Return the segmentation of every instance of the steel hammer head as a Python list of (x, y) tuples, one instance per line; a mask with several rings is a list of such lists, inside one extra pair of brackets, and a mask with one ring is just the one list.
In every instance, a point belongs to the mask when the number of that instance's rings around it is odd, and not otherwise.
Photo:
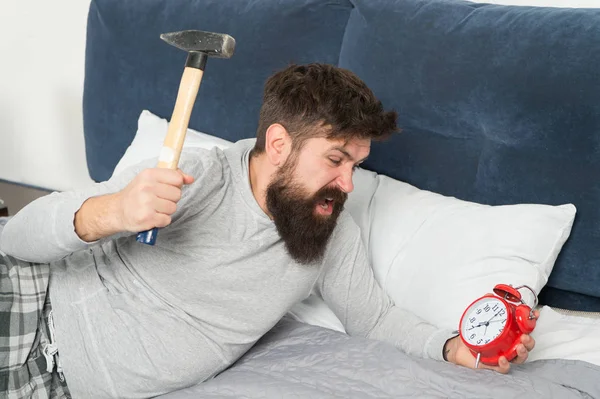
[(222, 58), (230, 58), (233, 54), (235, 46), (235, 39), (229, 35), (217, 33), (194, 30), (187, 30), (183, 31), (166, 33), (161, 34), (160, 38), (166, 42), (182, 50), (189, 52), (200, 52), (205, 54), (209, 57)]

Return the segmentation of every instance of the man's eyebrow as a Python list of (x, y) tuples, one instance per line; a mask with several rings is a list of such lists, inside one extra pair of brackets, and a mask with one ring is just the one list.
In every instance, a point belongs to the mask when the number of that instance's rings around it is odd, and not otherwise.
[[(336, 147), (332, 147), (331, 150), (336, 150), (340, 152), (351, 161), (354, 161), (354, 159), (345, 149), (345, 148), (338, 146), (334, 146)], [(360, 160), (357, 162), (355, 163), (359, 164), (365, 161), (368, 157), (364, 157), (364, 158)]]

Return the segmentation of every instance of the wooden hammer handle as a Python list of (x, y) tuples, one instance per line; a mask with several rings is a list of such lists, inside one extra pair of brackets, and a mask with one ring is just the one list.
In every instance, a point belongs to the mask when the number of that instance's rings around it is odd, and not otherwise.
[[(162, 168), (177, 169), (191, 114), (200, 85), (203, 74), (203, 70), (191, 67), (185, 67), (181, 80), (175, 105), (163, 146), (160, 152), (157, 167)], [(153, 229), (138, 233), (136, 239), (139, 242), (154, 246), (158, 232), (158, 228)]]
[(204, 72), (198, 68), (186, 67), (183, 73), (175, 105), (166, 136), (159, 157), (157, 167), (162, 168), (177, 169), (191, 114)]

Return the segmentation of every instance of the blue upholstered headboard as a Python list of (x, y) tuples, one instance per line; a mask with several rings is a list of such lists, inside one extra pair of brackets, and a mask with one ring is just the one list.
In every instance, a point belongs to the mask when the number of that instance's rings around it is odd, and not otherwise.
[(228, 33), (237, 39), (235, 56), (229, 60), (210, 59), (189, 127), (233, 141), (254, 136), (264, 81), (270, 74), (290, 63), (325, 62), (351, 69), (366, 81), (387, 108), (397, 109), (403, 133), (384, 144), (374, 144), (367, 168), (439, 193), (486, 204), (539, 203), (551, 204), (574, 203), (579, 211), (571, 235), (540, 298), (542, 303), (571, 309), (600, 310), (600, 32), (600, 10), (540, 8), (476, 4), (455, 0), (290, 0), (268, 1), (202, 0), (92, 0), (89, 14), (84, 101), (84, 122), (88, 167), (93, 180), (106, 180), (135, 135), (137, 118), (143, 108), (169, 119), (186, 55), (161, 41), (158, 36), (164, 32), (195, 29)]

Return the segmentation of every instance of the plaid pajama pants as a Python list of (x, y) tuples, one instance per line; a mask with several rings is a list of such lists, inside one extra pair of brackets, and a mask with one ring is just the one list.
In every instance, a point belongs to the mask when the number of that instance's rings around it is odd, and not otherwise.
[[(0, 399), (22, 399), (71, 398), (63, 375), (53, 363), (60, 364), (54, 343), (51, 306), (47, 293), (49, 277), (49, 265), (24, 262), (8, 256), (0, 252)], [(49, 362), (51, 370), (47, 370)]]

